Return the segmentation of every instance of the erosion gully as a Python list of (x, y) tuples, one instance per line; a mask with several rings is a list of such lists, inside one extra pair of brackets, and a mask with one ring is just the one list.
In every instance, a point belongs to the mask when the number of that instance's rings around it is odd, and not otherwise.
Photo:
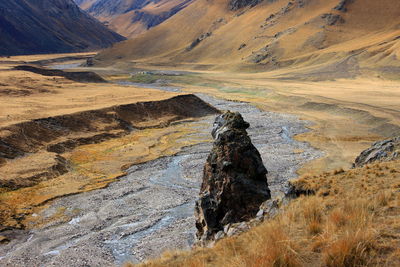
[[(212, 145), (211, 141), (185, 148), (176, 155), (157, 159), (143, 164), (132, 166), (128, 171), (128, 175), (111, 184), (106, 188), (66, 197), (55, 200), (48, 209), (43, 210), (38, 216), (51, 217), (61, 209), (76, 215), (67, 223), (54, 222), (30, 231), (22, 231), (8, 244), (0, 246), (0, 266), (119, 266), (128, 261), (136, 263), (146, 259), (159, 256), (164, 250), (179, 249), (189, 249), (194, 239), (195, 230), (194, 211), (194, 203), (198, 195), (202, 176), (202, 169)], [(296, 171), (305, 163), (322, 156), (321, 152), (311, 147), (306, 143), (293, 140), (294, 135), (306, 132), (310, 123), (291, 115), (262, 111), (247, 103), (233, 102), (198, 94), (200, 98), (221, 110), (239, 111), (251, 126), (248, 131), (253, 142), (260, 152), (269, 172), (268, 179), (273, 196), (281, 194), (285, 184), (288, 180), (296, 177)], [(214, 116), (201, 118), (201, 122), (192, 122), (199, 138), (209, 137)], [(161, 90), (178, 91), (178, 87), (158, 86), (150, 86), (155, 89)], [(131, 84), (129, 85), (150, 87), (147, 85)]]

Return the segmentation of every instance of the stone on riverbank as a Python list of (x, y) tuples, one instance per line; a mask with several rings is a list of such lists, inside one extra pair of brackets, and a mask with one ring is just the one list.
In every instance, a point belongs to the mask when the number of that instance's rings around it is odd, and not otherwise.
[(378, 161), (391, 161), (400, 158), (400, 136), (394, 138), (386, 140), (376, 142), (369, 148), (363, 151), (356, 159), (352, 167), (361, 167), (368, 164)]
[(195, 212), (198, 244), (205, 245), (207, 242), (215, 240), (215, 234), (223, 230), (226, 225), (250, 220), (255, 217), (262, 203), (271, 198), (271, 196), (266, 177), (267, 171), (262, 161), (260, 154), (251, 141), (246, 130), (249, 126), (243, 119), (239, 112), (234, 113), (229, 111), (216, 118), (212, 132), (214, 140), (213, 148), (207, 159), (204, 169), (203, 178), (199, 200), (196, 203)]

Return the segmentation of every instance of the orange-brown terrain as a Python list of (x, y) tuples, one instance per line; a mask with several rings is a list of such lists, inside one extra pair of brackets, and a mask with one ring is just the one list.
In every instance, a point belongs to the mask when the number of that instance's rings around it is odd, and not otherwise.
[[(199, 72), (186, 78), (170, 78), (172, 83), (182, 84), (192, 92), (205, 92), (225, 98), (249, 101), (268, 109), (298, 114), (308, 119), (319, 122), (314, 128), (314, 133), (298, 137), (328, 151), (328, 157), (309, 168), (321, 170), (327, 167), (333, 169), (348, 165), (361, 150), (374, 140), (395, 135), (399, 132), (399, 92), (400, 20), (400, 2), (391, 0), (375, 1), (300, 0), (296, 1), (262, 1), (255, 5), (250, 1), (206, 1), (198, 0), (161, 25), (134, 39), (123, 42), (98, 54), (94, 59), (96, 65), (125, 69), (136, 67), (163, 69), (194, 70)], [(238, 10), (234, 3), (242, 5)], [(179, 31), (172, 30), (179, 27)]]
[[(400, 264), (400, 166), (398, 160), (369, 162), (352, 167), (357, 155), (377, 141), (400, 136), (400, 2), (395, 0), (265, 0), (121, 1), (77, 0), (78, 5), (122, 35), (135, 37), (97, 53), (18, 56), (0, 58), (0, 241), (0, 265), (47, 264), (86, 266), (113, 266), (129, 261), (147, 266), (395, 266)], [(268, 184), (279, 207), (276, 215), (250, 222), (252, 228), (244, 233), (221, 239), (209, 248), (198, 248), (188, 251), (169, 251), (156, 259), (166, 249), (188, 249), (192, 241), (194, 199), (198, 193), (201, 171), (211, 140), (208, 134), (218, 110), (230, 109), (241, 112), (250, 123), (249, 136), (254, 139), (268, 170)], [(285, 183), (291, 178), (291, 185), (298, 194), (297, 198), (289, 200), (282, 196)], [(139, 3), (143, 6), (131, 10), (127, 7)]]
[(238, 10), (228, 9), (228, 0), (217, 0), (211, 1), (199, 0), (194, 2), (166, 22), (135, 39), (120, 43), (98, 55), (99, 64), (113, 64), (121, 61), (135, 63), (168, 64), (174, 66), (227, 70), (277, 71), (275, 77), (290, 79), (324, 80), (338, 78), (351, 78), (361, 76), (372, 77), (376, 72), (390, 78), (397, 75), (399, 66), (399, 18), (400, 2), (391, 0), (342, 1), (334, 0), (264, 1), (253, 7), (247, 6)]
[(109, 1), (99, 0), (74, 0), (81, 8), (89, 13), (105, 24), (111, 29), (129, 38), (132, 38), (160, 24), (182, 10), (192, 2), (191, 0), (159, 0), (155, 1), (137, 0)]
[[(23, 214), (28, 215), (37, 207), (56, 197), (102, 187), (124, 173), (124, 167), (178, 151), (181, 147), (197, 141), (189, 139), (181, 144), (176, 143), (179, 138), (193, 131), (182, 124), (173, 128), (164, 128), (171, 123), (215, 113), (218, 111), (192, 95), (177, 93), (156, 91), (152, 89), (138, 88), (103, 82), (87, 83), (79, 83), (63, 77), (58, 73), (51, 76), (16, 69), (21, 68), (19, 57), (12, 57), (2, 64), (0, 89), (1, 101), (0, 135), (1, 139), (0, 148), (0, 209), (2, 213), (1, 224), (2, 229), (9, 227), (26, 227), (18, 218)], [(101, 163), (98, 155), (112, 148), (116, 163)], [(83, 152), (79, 146), (101, 143), (92, 151)], [(83, 72), (81, 78), (93, 78), (90, 72)], [(32, 65), (26, 65), (35, 70), (43, 70)], [(45, 56), (39, 56), (39, 60), (50, 60)], [(37, 61), (37, 57), (31, 57), (31, 62)], [(154, 146), (155, 150), (149, 149)]]

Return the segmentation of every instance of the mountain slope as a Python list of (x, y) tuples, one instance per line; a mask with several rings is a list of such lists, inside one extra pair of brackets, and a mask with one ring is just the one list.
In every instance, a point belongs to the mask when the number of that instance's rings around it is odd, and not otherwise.
[(96, 59), (106, 63), (117, 57), (135, 61), (164, 63), (201, 64), (209, 67), (272, 70), (295, 66), (304, 70), (297, 75), (306, 76), (321, 73), (329, 79), (332, 72), (337, 77), (352, 77), (359, 74), (360, 70), (381, 69), (396, 73), (400, 68), (400, 2), (396, 0), (291, 0), (266, 0), (262, 1), (252, 0), (197, 0), (169, 20), (135, 39), (120, 44), (100, 54)]
[(71, 0), (2, 0), (0, 3), (0, 34), (1, 38), (0, 47), (0, 55), (32, 54), (43, 53), (76, 52), (104, 48), (124, 39), (123, 37), (110, 30), (93, 18), (85, 13)]
[(187, 6), (192, 0), (116, 0), (74, 0), (83, 9), (106, 24), (108, 24), (111, 29), (127, 37), (133, 37), (161, 23), (177, 13)]

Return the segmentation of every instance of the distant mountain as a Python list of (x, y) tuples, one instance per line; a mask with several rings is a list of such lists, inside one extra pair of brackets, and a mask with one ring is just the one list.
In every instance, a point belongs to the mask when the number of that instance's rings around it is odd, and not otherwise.
[(124, 37), (110, 30), (101, 23), (80, 9), (73, 0), (0, 0), (0, 55), (34, 54), (41, 53), (56, 53), (85, 51), (109, 47), (114, 43), (124, 40)]
[(144, 32), (153, 27), (163, 22), (180, 11), (188, 5), (193, 0), (75, 0), (76, 3), (83, 9), (107, 25), (113, 30), (127, 37), (133, 37)]
[(284, 74), (284, 69), (291, 73), (296, 72), (295, 78), (315, 77), (319, 79), (350, 78), (363, 74), (367, 76), (376, 71), (396, 75), (400, 72), (400, 0), (241, 0), (195, 0), (187, 7), (171, 18), (133, 40), (129, 40), (99, 54), (95, 59), (96, 64), (110, 64), (117, 59), (123, 61), (147, 62), (153, 64), (184, 64), (184, 66), (195, 65), (209, 68), (258, 70), (263, 71), (280, 70), (280, 77), (290, 77)]

